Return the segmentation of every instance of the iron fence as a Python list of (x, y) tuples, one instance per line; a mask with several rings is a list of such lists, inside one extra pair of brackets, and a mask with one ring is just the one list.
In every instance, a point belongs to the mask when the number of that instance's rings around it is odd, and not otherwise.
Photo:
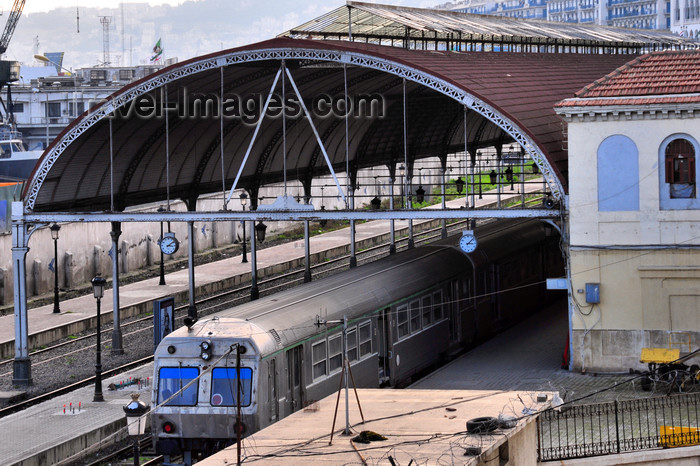
[(560, 460), (612, 454), (665, 447), (695, 445), (700, 444), (700, 393), (690, 393), (663, 397), (605, 402), (588, 405), (564, 406), (543, 411), (538, 418), (538, 455), (540, 461)]

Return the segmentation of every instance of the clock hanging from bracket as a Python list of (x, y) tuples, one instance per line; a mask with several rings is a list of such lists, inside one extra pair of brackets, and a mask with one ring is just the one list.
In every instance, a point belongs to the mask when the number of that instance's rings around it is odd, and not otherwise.
[(461, 250), (467, 253), (470, 253), (477, 249), (478, 242), (474, 234), (473, 230), (465, 230), (462, 232), (462, 236), (459, 241), (459, 245)]
[(179, 242), (175, 236), (175, 233), (171, 232), (166, 232), (168, 233), (164, 233), (163, 237), (160, 241), (160, 247), (161, 251), (165, 254), (171, 255), (175, 253), (179, 248)]

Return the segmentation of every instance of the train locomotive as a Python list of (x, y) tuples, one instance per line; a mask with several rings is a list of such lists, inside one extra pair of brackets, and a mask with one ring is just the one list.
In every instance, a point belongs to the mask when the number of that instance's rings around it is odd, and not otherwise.
[[(535, 220), (505, 220), (488, 224), (476, 231), (480, 247), (467, 255), (457, 247), (459, 236), (419, 247), (313, 282), (308, 283), (215, 314), (167, 335), (156, 348), (152, 400), (151, 428), (157, 453), (167, 455), (183, 454), (187, 465), (199, 456), (206, 456), (236, 441), (237, 436), (247, 436), (337, 391), (343, 364), (342, 324), (336, 323), (347, 317), (347, 354), (356, 387), (403, 386), (421, 374), (522, 319), (546, 302), (545, 277), (564, 273), (558, 235), (546, 223)], [(316, 325), (321, 320), (337, 322), (330, 325)]]

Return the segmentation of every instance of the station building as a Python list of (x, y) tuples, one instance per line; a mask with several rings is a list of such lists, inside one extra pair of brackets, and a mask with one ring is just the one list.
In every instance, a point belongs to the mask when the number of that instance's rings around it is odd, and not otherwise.
[(696, 159), (700, 151), (700, 50), (656, 52), (641, 56), (579, 91), (575, 97), (558, 102), (555, 109), (568, 126), (569, 200), (570, 236), (572, 353), (574, 370), (617, 371), (640, 367), (640, 352), (643, 347), (679, 348), (682, 353), (696, 349), (700, 341), (700, 196), (697, 188), (698, 168)]

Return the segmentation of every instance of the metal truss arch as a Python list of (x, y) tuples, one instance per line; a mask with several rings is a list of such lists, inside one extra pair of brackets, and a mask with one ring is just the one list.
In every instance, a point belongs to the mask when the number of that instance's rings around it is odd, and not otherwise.
[(90, 128), (107, 118), (111, 118), (115, 110), (123, 107), (137, 97), (185, 77), (206, 71), (239, 64), (262, 61), (291, 60), (308, 60), (332, 62), (377, 70), (414, 82), (447, 96), (475, 111), (501, 128), (517, 142), (539, 167), (556, 200), (563, 201), (565, 196), (563, 186), (542, 151), (527, 133), (493, 106), (471, 94), (468, 90), (428, 72), (398, 61), (361, 52), (331, 49), (329, 44), (329, 49), (305, 47), (275, 47), (252, 50), (235, 50), (194, 59), (179, 66), (171, 67), (132, 85), (111, 96), (102, 104), (93, 108), (82, 118), (69, 127), (61, 138), (54, 143), (43, 157), (25, 192), (24, 212), (29, 213), (33, 211), (39, 192), (53, 165), (67, 147)]

